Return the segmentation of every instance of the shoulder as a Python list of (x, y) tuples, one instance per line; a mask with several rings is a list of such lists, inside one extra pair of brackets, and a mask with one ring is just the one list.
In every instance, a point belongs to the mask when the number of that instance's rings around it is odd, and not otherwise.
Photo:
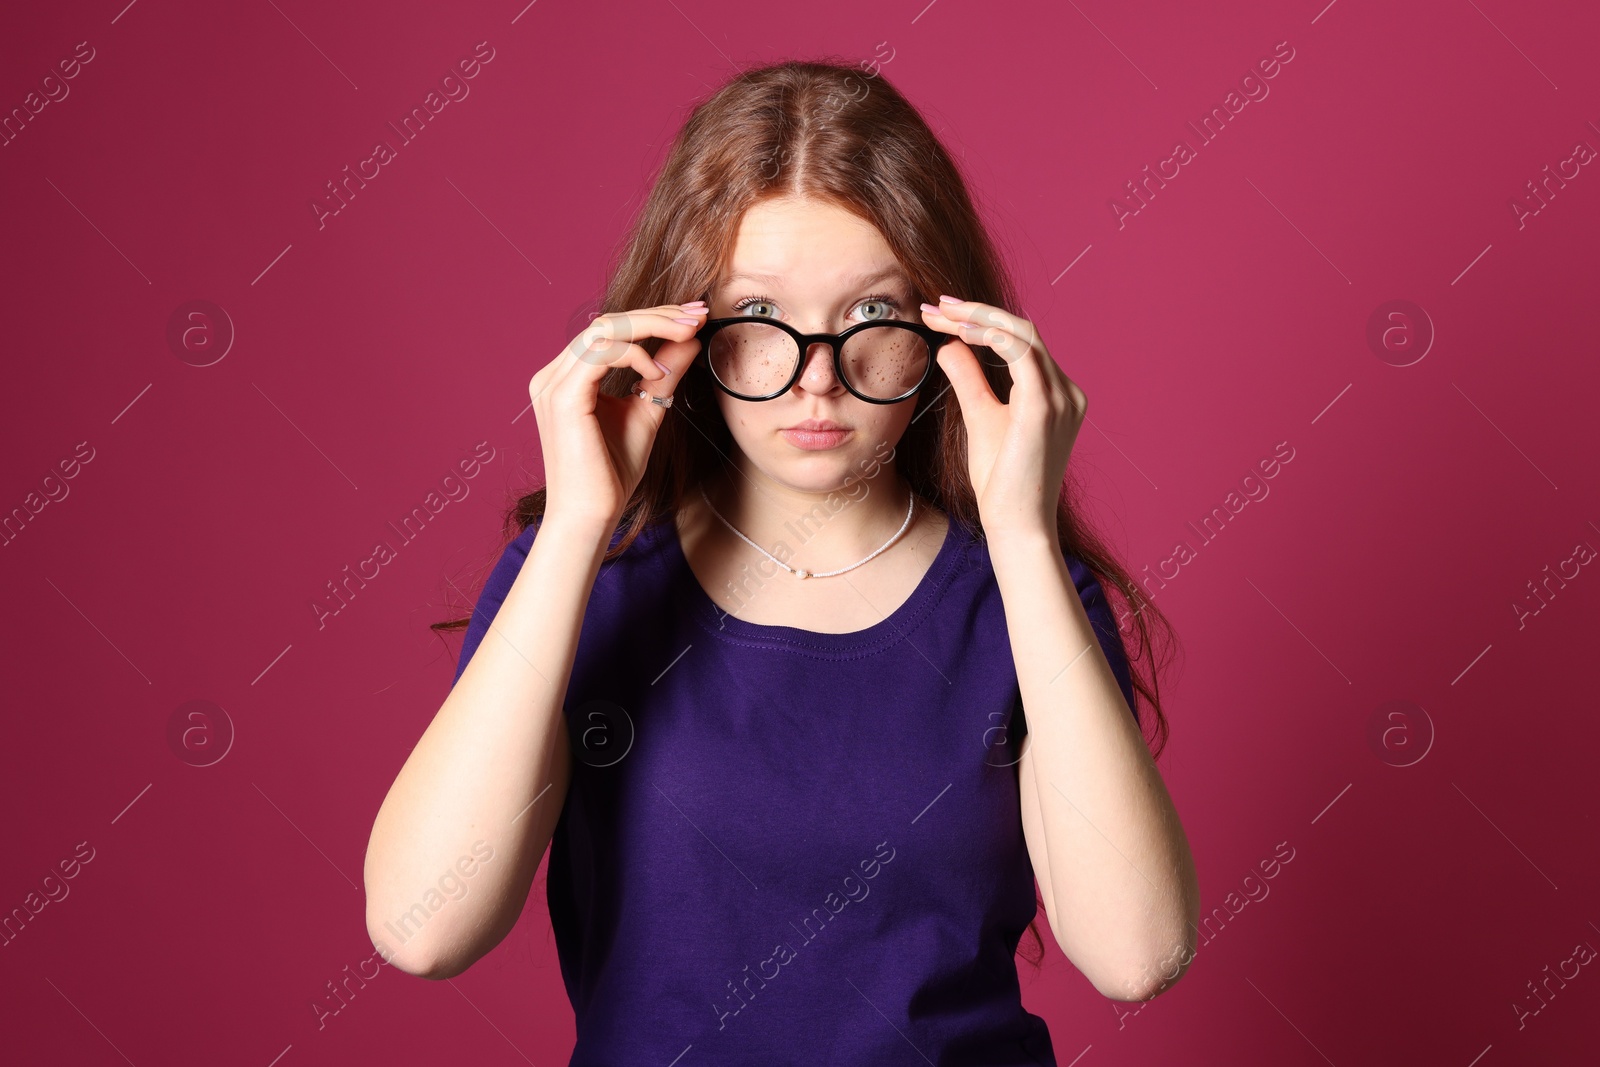
[[(627, 606), (645, 582), (655, 583), (671, 572), (656, 563), (673, 542), (662, 535), (669, 529), (658, 522), (646, 525), (624, 552), (603, 564), (585, 610), (585, 618), (594, 617), (603, 620), (624, 620)], [(543, 516), (538, 516), (503, 547), (473, 605), (455, 675), (458, 681), (471, 656), (496, 616), (525, 564), (543, 521)], [(626, 530), (620, 524), (611, 536), (610, 547), (616, 547)]]
[[(1138, 721), (1137, 703), (1130, 659), (1115, 610), (1096, 572), (1084, 561), (1062, 547), (1061, 552), (1076, 591), (1100, 646), (1134, 717)], [(992, 563), (987, 542), (980, 542), (970, 552), (975, 564), (992, 572)]]
[[(643, 564), (652, 564), (671, 552), (676, 542), (669, 524), (673, 521), (670, 515), (645, 523), (622, 553), (610, 557), (602, 565), (602, 575), (613, 573), (619, 567), (624, 571), (632, 570)], [(539, 516), (503, 546), (485, 585), (485, 593), (494, 596), (503, 596), (525, 563), (544, 521), (544, 516)], [(610, 534), (608, 553), (621, 543), (628, 529), (628, 523), (620, 523)]]

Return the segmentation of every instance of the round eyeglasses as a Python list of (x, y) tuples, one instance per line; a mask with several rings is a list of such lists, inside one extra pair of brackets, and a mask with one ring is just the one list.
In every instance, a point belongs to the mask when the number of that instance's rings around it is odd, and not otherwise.
[(870, 403), (885, 404), (903, 401), (915, 395), (928, 380), (937, 350), (955, 337), (918, 323), (893, 320), (868, 320), (837, 334), (803, 334), (781, 321), (740, 316), (709, 320), (696, 332), (716, 386), (735, 398), (748, 401), (772, 400), (784, 394), (799, 380), (804, 364), (802, 356), (814, 343), (831, 346), (835, 374), (851, 394)]

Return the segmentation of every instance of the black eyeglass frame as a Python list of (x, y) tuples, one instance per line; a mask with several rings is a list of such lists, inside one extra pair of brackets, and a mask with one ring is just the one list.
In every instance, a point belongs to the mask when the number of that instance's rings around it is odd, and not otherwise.
[[(825, 343), (832, 347), (834, 374), (852, 395), (868, 403), (881, 404), (900, 403), (912, 398), (923, 388), (931, 374), (936, 356), (944, 344), (957, 339), (954, 335), (936, 330), (921, 323), (889, 319), (863, 321), (838, 334), (803, 334), (783, 321), (747, 315), (708, 320), (694, 335), (702, 342), (701, 353), (709, 354), (711, 340), (719, 330), (731, 325), (757, 323), (778, 328), (792, 337), (799, 347), (794, 372), (783, 386), (766, 395), (752, 396), (739, 393), (721, 381), (707, 357), (704, 362), (715, 386), (736, 399), (754, 402), (776, 399), (789, 391), (799, 379), (805, 368), (807, 352), (812, 344)], [(929, 359), (920, 380), (899, 397), (882, 399), (863, 395), (849, 381), (843, 371), (842, 350), (847, 340), (864, 329), (891, 326), (912, 331), (921, 337), (929, 347)]]

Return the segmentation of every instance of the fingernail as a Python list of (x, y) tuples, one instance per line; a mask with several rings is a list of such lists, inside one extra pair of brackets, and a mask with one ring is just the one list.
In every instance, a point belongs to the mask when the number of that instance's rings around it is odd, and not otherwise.
[(938, 306), (923, 302), (920, 306), (923, 311), (935, 314), (939, 314), (941, 310)]
[(952, 304), (962, 303), (963, 301), (951, 296), (945, 295), (941, 295), (940, 298), (941, 303)]
[(698, 306), (704, 306), (707, 302), (703, 300), (694, 300), (696, 301), (687, 302), (680, 306), (687, 308)]
[(652, 359), (652, 360), (666, 375), (670, 376), (672, 372), (670, 367), (658, 360)]
[(699, 325), (699, 321), (697, 318), (683, 317), (674, 317), (673, 321), (680, 323), (691, 325)]

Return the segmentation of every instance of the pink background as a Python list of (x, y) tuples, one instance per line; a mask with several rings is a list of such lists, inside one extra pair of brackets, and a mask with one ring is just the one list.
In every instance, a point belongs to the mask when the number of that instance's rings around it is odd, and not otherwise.
[[(1587, 164), (1521, 225), (1510, 201), (1600, 135), (1599, 15), (1592, 5), (1493, 0), (1196, 5), (748, 4), (215, 4), (109, 1), (13, 11), (0, 41), (0, 106), (9, 114), (85, 39), (95, 56), (0, 152), (0, 241), (7, 251), (4, 513), (63, 490), (0, 546), (9, 682), (0, 800), (7, 827), (0, 913), (11, 914), (87, 841), (67, 894), (9, 933), (0, 955), (8, 1060), (81, 1064), (564, 1063), (574, 1037), (539, 881), (522, 922), (500, 947), (455, 981), (433, 984), (387, 968), (319, 1020), (326, 985), (374, 956), (363, 927), (362, 857), (375, 809), (445, 693), (459, 646), (426, 630), (498, 555), (500, 508), (540, 476), (526, 382), (584, 323), (610, 251), (688, 106), (739, 68), (786, 57), (876, 58), (962, 161), (1052, 353), (1092, 399), (1074, 458), (1126, 563), (1152, 572), (1185, 540), (1196, 553), (1158, 593), (1186, 652), (1165, 693), (1175, 733), (1162, 765), (1197, 855), (1205, 909), (1225, 908), (1185, 979), (1141, 1010), (1101, 998), (1052, 945), (1042, 975), (1022, 964), (1026, 1005), (1047, 1019), (1061, 1064), (1519, 1064), (1572, 1062), (1593, 1045), (1600, 981), (1587, 966), (1541, 1004), (1529, 991), (1584, 944), (1600, 946), (1592, 691), (1600, 583), (1590, 564), (1539, 603), (1527, 588), (1600, 541), (1594, 412), (1600, 172)], [(495, 55), (421, 134), (320, 229), (310, 203), (483, 40)], [(495, 459), (321, 629), (311, 603), (484, 440)], [(1189, 130), (1283, 40), (1295, 55), (1210, 145)], [(1283, 441), (1295, 456), (1210, 544), (1191, 529)], [(1416, 347), (1369, 348), (1368, 319), (1391, 299), (1420, 305), (1437, 333), (1421, 360)], [(1183, 137), (1197, 156), (1119, 228), (1109, 202)], [(173, 349), (168, 324), (191, 299), (220, 306), (237, 334), (221, 360), (203, 330)], [(195, 767), (178, 753), (219, 750), (223, 715), (174, 748), (168, 723), (192, 699), (219, 705), (235, 736), (220, 762)], [(1371, 721), (1392, 700), (1413, 707), (1374, 742)], [(1269, 882), (1249, 878), (1282, 842), (1294, 855)], [(92, 460), (47, 483), (82, 441)]]

